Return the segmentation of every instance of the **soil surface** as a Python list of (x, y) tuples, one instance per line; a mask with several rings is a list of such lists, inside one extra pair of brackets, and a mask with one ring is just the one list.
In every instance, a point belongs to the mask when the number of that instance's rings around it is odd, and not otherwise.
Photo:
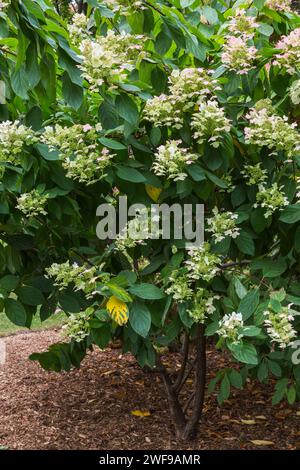
[[(215, 393), (206, 398), (203, 417), (197, 438), (187, 444), (178, 443), (175, 438), (162, 382), (156, 374), (143, 372), (130, 354), (122, 355), (119, 349), (96, 350), (88, 354), (79, 370), (58, 374), (42, 370), (37, 363), (28, 360), (29, 353), (46, 350), (49, 344), (60, 340), (59, 331), (52, 330), (26, 334), (20, 334), (5, 338), (7, 349), (7, 359), (5, 365), (0, 366), (0, 448), (19, 449), (129, 449), (300, 449), (299, 407), (289, 407), (286, 403), (271, 407), (271, 399), (273, 387), (249, 382), (244, 390), (236, 390), (228, 401), (219, 408)], [(211, 379), (219, 368), (230, 365), (222, 353), (208, 350), (208, 373)], [(131, 413), (135, 412), (144, 416), (137, 416)], [(165, 362), (172, 359), (166, 357)]]

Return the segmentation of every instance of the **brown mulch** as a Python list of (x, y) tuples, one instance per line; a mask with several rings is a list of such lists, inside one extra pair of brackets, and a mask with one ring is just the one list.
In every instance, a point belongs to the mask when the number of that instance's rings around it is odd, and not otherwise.
[[(199, 449), (300, 449), (299, 414), (298, 408), (282, 404), (271, 407), (272, 387), (249, 382), (245, 390), (234, 391), (233, 395), (222, 407), (218, 406), (215, 395), (206, 398), (202, 424), (197, 439), (185, 445), (176, 441), (162, 384), (159, 377), (152, 373), (145, 374), (130, 354), (122, 355), (120, 350), (110, 349), (103, 352), (98, 349), (86, 357), (80, 370), (57, 374), (43, 371), (37, 363), (27, 360), (32, 352), (45, 350), (49, 344), (59, 340), (59, 332), (53, 330), (7, 337), (7, 360), (5, 365), (0, 367), (0, 446), (11, 449)], [(222, 353), (209, 350), (208, 355), (208, 368), (211, 378), (219, 368), (229, 366)], [(142, 417), (131, 415), (134, 410), (146, 410), (150, 412), (149, 416)], [(269, 441), (268, 445), (254, 445), (251, 440)]]

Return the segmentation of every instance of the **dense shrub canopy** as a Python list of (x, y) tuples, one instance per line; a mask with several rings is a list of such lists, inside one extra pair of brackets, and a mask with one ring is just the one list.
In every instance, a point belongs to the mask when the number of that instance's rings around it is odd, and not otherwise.
[[(291, 360), (299, 329), (300, 286), (299, 282), (300, 202), (299, 184), (300, 170), (299, 108), (300, 100), (300, 17), (294, 13), (288, 0), (221, 1), (201, 2), (192, 0), (146, 1), (88, 0), (86, 14), (74, 14), (70, 24), (57, 13), (49, 0), (0, 2), (0, 72), (5, 98), (0, 106), (0, 270), (0, 303), (7, 316), (17, 325), (30, 327), (34, 314), (46, 319), (58, 309), (64, 311), (68, 318), (61, 343), (51, 346), (48, 352), (33, 355), (45, 368), (58, 371), (79, 365), (89, 347), (94, 343), (103, 349), (113, 337), (121, 339), (124, 351), (131, 351), (142, 366), (154, 366), (161, 349), (180, 339), (184, 330), (193, 335), (197, 325), (204, 324), (206, 335), (214, 338), (218, 348), (226, 348), (239, 365), (239, 370), (221, 369), (210, 388), (220, 382), (219, 401), (228, 398), (231, 386), (241, 387), (249, 375), (265, 383), (271, 375), (277, 378), (274, 404), (286, 396), (291, 404), (300, 396), (300, 365)], [(201, 203), (205, 205), (205, 244), (187, 253), (182, 240), (99, 240), (96, 235), (98, 205), (107, 201), (117, 206), (121, 195), (128, 196), (128, 203)]]

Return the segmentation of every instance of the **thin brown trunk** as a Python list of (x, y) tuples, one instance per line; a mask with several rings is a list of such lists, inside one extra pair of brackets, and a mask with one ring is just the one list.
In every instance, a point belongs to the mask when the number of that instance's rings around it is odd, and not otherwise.
[[(203, 410), (206, 376), (206, 342), (204, 334), (204, 325), (198, 325), (196, 333), (195, 357), (192, 362), (193, 367), (187, 369), (190, 342), (187, 334), (184, 338), (182, 365), (175, 382), (173, 383), (165, 367), (158, 356), (157, 360), (157, 370), (161, 373), (165, 387), (176, 432), (176, 437), (182, 440), (186, 440), (194, 436)], [(179, 398), (180, 392), (190, 373), (193, 368), (195, 368), (195, 387), (191, 395), (187, 400), (184, 406), (181, 405)], [(186, 414), (189, 408), (192, 414), (187, 418)]]
[(194, 436), (196, 432), (198, 423), (201, 417), (203, 408), (205, 392), (206, 374), (206, 339), (204, 333), (204, 325), (200, 324), (197, 328), (196, 339), (196, 354), (195, 377), (195, 394), (193, 403), (192, 414), (188, 420), (181, 436), (183, 440), (187, 439)]

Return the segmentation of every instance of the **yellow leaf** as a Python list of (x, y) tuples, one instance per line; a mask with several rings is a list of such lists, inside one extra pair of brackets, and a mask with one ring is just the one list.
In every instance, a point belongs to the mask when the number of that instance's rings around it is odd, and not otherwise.
[(256, 421), (254, 420), (247, 420), (241, 419), (241, 422), (244, 424), (248, 425), (252, 425), (256, 424)]
[(252, 443), (258, 446), (267, 446), (274, 445), (274, 442), (267, 440), (251, 440)]
[(135, 416), (142, 417), (147, 417), (151, 415), (152, 414), (148, 411), (144, 410), (135, 410), (131, 411), (131, 414)]
[(157, 202), (162, 191), (162, 189), (161, 188), (157, 188), (153, 186), (149, 185), (146, 184), (145, 187), (147, 193), (151, 199), (155, 202)]
[(128, 319), (128, 308), (125, 302), (121, 301), (121, 300), (114, 296), (111, 296), (108, 301), (106, 307), (110, 315), (114, 321), (120, 325), (123, 325), (127, 323)]

